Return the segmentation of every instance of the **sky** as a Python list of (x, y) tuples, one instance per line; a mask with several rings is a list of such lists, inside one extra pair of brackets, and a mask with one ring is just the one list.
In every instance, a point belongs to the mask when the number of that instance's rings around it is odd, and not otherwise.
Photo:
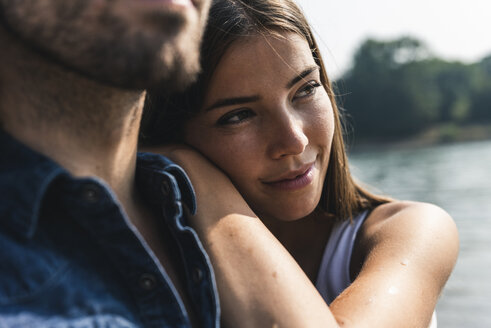
[(466, 62), (475, 62), (491, 54), (491, 0), (336, 0), (295, 0), (303, 9), (316, 34), (329, 74), (338, 78), (344, 71), (350, 67), (353, 55), (357, 48), (366, 38), (370, 37), (382, 40), (390, 40), (402, 36), (413, 36), (423, 41), (435, 55), (441, 58)]

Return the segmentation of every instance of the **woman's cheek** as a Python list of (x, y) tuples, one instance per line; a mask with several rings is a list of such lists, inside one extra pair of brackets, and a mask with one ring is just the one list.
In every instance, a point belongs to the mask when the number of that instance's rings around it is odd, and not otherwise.
[(259, 159), (258, 156), (258, 150), (256, 149), (254, 139), (246, 135), (227, 135), (229, 136), (220, 135), (212, 139), (214, 140), (209, 140), (207, 150), (201, 150), (212, 162), (220, 168), (233, 180), (243, 176), (254, 169), (253, 163), (257, 163)]
[(334, 131), (334, 120), (333, 111), (331, 105), (329, 101), (324, 101), (316, 104), (316, 105), (310, 113), (307, 123), (307, 128), (314, 134), (322, 137), (328, 138), (333, 135)]

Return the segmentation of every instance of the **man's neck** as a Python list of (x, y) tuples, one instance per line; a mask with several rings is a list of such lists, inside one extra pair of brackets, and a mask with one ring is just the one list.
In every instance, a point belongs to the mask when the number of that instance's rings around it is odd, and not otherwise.
[(116, 193), (123, 203), (132, 199), (138, 133), (144, 98), (144, 91), (127, 91), (100, 84), (63, 68), (26, 49), (0, 29), (0, 40), (2, 44), (0, 75), (0, 122), (3, 129), (33, 149), (55, 160), (75, 176), (96, 176), (106, 181)]

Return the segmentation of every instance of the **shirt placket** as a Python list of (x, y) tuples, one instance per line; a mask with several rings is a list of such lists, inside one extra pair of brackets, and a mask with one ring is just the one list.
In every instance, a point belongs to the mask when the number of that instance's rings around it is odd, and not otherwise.
[(123, 280), (126, 284), (125, 288), (130, 290), (136, 303), (142, 321), (146, 327), (190, 327), (189, 319), (181, 299), (167, 274), (155, 255), (143, 238), (129, 220), (112, 193), (98, 181), (90, 181), (80, 182), (76, 192), (79, 196), (72, 210), (74, 219), (91, 234)]
[(219, 306), (216, 291), (215, 280), (209, 259), (205, 252), (189, 252), (190, 249), (204, 249), (195, 231), (186, 224), (183, 213), (182, 195), (179, 188), (178, 183), (174, 176), (168, 172), (163, 172), (161, 188), (162, 194), (162, 210), (164, 218), (171, 232), (176, 240), (180, 255), (184, 265), (184, 271), (187, 289), (200, 320), (204, 327), (219, 327)]

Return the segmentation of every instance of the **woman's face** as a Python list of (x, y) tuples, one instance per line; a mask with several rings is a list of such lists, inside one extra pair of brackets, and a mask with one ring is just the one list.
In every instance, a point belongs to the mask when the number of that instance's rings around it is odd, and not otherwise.
[(186, 142), (198, 149), (226, 173), (251, 207), (260, 217), (288, 221), (299, 219), (311, 213), (316, 207), (320, 199), (326, 174), (334, 130), (333, 109), (329, 98), (320, 81), (319, 69), (313, 58), (307, 41), (297, 34), (289, 33), (282, 38), (271, 36), (255, 36), (236, 41), (228, 50), (220, 62), (210, 82), (203, 108), (186, 126)]

